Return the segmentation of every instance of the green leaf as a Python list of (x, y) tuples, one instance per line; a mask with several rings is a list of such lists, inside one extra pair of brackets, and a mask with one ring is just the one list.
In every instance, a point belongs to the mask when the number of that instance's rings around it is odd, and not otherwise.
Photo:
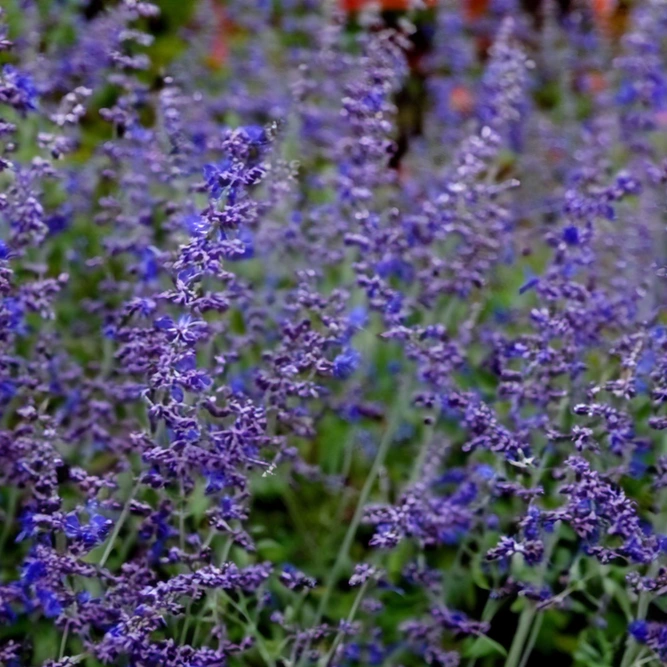
[(628, 620), (633, 619), (633, 613), (631, 605), (624, 587), (620, 586), (618, 582), (610, 577), (603, 580), (603, 588), (606, 594), (613, 597), (617, 602)]
[(205, 493), (205, 483), (198, 483), (188, 500), (187, 507), (187, 514), (194, 517), (198, 521), (202, 520), (206, 511), (210, 505), (210, 500)]
[(491, 587), (488, 582), (487, 578), (482, 569), (481, 564), (478, 560), (474, 560), (470, 571), (473, 581), (478, 588), (485, 590), (490, 590)]
[(53, 626), (49, 626), (45, 623), (40, 623), (35, 632), (35, 637), (39, 638), (34, 644), (34, 654), (33, 659), (35, 664), (40, 664), (46, 660), (55, 658), (58, 654), (61, 635), (60, 631)]
[(521, 612), (523, 610), (527, 603), (526, 599), (523, 597), (518, 597), (512, 604), (510, 607), (511, 612), (516, 614)]
[(501, 644), (484, 635), (480, 635), (471, 641), (467, 640), (462, 655), (467, 658), (480, 658), (491, 655), (498, 654), (503, 657), (507, 657), (507, 651)]
[(261, 558), (272, 560), (274, 562), (279, 562), (285, 559), (285, 548), (275, 540), (268, 538), (264, 538), (256, 543), (257, 551)]

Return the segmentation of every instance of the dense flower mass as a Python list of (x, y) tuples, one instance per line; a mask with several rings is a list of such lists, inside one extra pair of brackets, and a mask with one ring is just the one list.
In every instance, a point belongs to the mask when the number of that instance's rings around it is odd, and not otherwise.
[(548, 657), (579, 666), (667, 664), (667, 308), (667, 1), (642, 0), (616, 15), (606, 3), (544, 1), (536, 15), (512, 0), (469, 2), (342, 3), (289, 0), (62, 2), (10, 0), (0, 23), (0, 665), (171, 667), (239, 666), (298, 667), (530, 665)]

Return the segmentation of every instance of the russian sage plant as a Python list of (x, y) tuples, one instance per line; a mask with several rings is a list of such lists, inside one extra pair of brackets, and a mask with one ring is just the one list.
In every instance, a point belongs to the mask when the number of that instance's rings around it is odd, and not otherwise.
[[(631, 667), (667, 663), (667, 292), (667, 1), (643, 0), (629, 8), (621, 37), (595, 15), (595, 5), (577, 1), (566, 11), (547, 1), (536, 19), (511, 0), (492, 0), (483, 16), (457, 2), (413, 3), (405, 11), (343, 10), (335, 3), (308, 0), (196, 2), (176, 21), (171, 2), (68, 3), (15, 0), (0, 17), (0, 665), (173, 667), (236, 666), (300, 667), (533, 665), (554, 655), (560, 664)], [(410, 104), (417, 83), (427, 100)]]

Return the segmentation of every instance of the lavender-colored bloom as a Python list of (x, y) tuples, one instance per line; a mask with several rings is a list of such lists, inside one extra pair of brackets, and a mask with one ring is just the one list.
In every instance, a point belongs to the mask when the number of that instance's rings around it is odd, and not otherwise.
[(281, 582), (286, 586), (292, 590), (297, 590), (313, 588), (315, 587), (316, 583), (315, 579), (309, 577), (295, 568), (294, 566), (289, 565), (285, 565), (279, 577)]
[(333, 361), (333, 373), (336, 378), (343, 380), (348, 379), (357, 369), (361, 361), (361, 357), (360, 353), (352, 348), (349, 348), (336, 357)]

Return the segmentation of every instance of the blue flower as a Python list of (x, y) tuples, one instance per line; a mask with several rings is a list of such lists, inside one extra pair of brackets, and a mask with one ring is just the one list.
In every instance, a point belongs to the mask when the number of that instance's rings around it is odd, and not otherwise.
[(368, 312), (365, 306), (355, 306), (350, 312), (348, 316), (348, 322), (349, 326), (355, 329), (360, 329), (366, 326), (368, 322)]
[(24, 320), (24, 308), (23, 304), (13, 297), (8, 297), (4, 299), (3, 305), (8, 317), (7, 318), (7, 327), (12, 331), (19, 333), (25, 333), (26, 331)]
[(620, 87), (616, 96), (616, 100), (619, 104), (626, 105), (632, 104), (637, 98), (637, 93), (633, 83), (626, 80), (622, 82)]
[(376, 666), (384, 664), (385, 657), (385, 653), (382, 648), (378, 643), (373, 642), (368, 644), (367, 648), (368, 650), (368, 664), (372, 666)]
[(244, 227), (238, 230), (236, 238), (243, 243), (244, 247), (243, 251), (239, 252), (235, 252), (227, 257), (228, 261), (237, 261), (251, 259), (254, 255), (254, 235), (250, 229)]
[(14, 86), (18, 93), (16, 101), (12, 103), (14, 107), (21, 111), (32, 110), (36, 110), (38, 103), (38, 93), (31, 76), (27, 74), (23, 73), (12, 65), (6, 64), (3, 68), (3, 76), (9, 84)]
[(647, 622), (642, 620), (636, 620), (631, 622), (628, 628), (629, 633), (640, 643), (644, 643), (648, 640), (649, 630)]
[(437, 479), (436, 483), (441, 484), (459, 484), (465, 480), (466, 476), (465, 469), (458, 467), (460, 468), (450, 468), (445, 472)]
[(262, 126), (253, 125), (251, 126), (246, 126), (239, 129), (251, 145), (262, 145), (268, 143), (268, 139), (265, 131)]
[(49, 235), (54, 235), (65, 230), (68, 226), (70, 220), (65, 215), (59, 214), (55, 214), (46, 219), (45, 222), (49, 230)]
[(177, 338), (188, 344), (193, 344), (202, 337), (207, 328), (206, 323), (200, 320), (196, 320), (188, 315), (182, 315), (176, 323), (170, 316), (164, 316), (157, 319), (153, 322), (156, 328), (165, 332), (171, 342)]
[(385, 312), (387, 314), (395, 314), (399, 313), (402, 307), (402, 294), (395, 294), (387, 304), (386, 303)]
[(103, 326), (102, 331), (104, 337), (110, 340), (114, 340), (117, 334), (117, 327), (113, 324), (110, 323)]
[(46, 589), (39, 588), (36, 591), (37, 598), (42, 606), (44, 613), (47, 618), (51, 618), (59, 616), (62, 613), (63, 609), (62, 605), (54, 593)]
[(203, 371), (197, 371), (199, 372), (192, 373), (182, 380), (182, 383), (185, 387), (188, 390), (195, 393), (204, 391), (211, 386), (212, 382), (211, 378)]
[(23, 566), (21, 573), (21, 581), (26, 585), (31, 585), (48, 574), (45, 564), (41, 561), (37, 560), (32, 560)]
[(158, 273), (158, 265), (156, 259), (156, 252), (151, 248), (145, 248), (141, 253), (141, 259), (140, 266), (142, 281), (149, 282), (156, 278)]
[(359, 366), (361, 361), (361, 357), (360, 353), (352, 348), (348, 348), (334, 359), (333, 364), (333, 373), (336, 378), (344, 380), (352, 376)]
[(236, 191), (241, 182), (238, 171), (233, 169), (231, 161), (228, 158), (216, 164), (208, 164), (204, 166), (203, 173), (207, 188), (212, 199), (219, 199), (226, 189), (232, 202), (235, 197)]
[(196, 358), (194, 354), (190, 352), (179, 358), (174, 364), (174, 368), (180, 372), (192, 371), (196, 369)]
[(579, 235), (579, 231), (577, 227), (573, 225), (569, 225), (563, 229), (563, 240), (569, 245), (577, 245), (580, 239)]
[(358, 662), (361, 656), (361, 649), (360, 645), (356, 642), (352, 642), (345, 645), (344, 652), (344, 659), (352, 661), (356, 661)]
[(384, 278), (394, 277), (402, 281), (409, 282), (412, 280), (414, 271), (412, 265), (398, 258), (391, 258), (380, 262), (375, 266), (378, 275)]
[(522, 286), (521, 286), (519, 290), (519, 294), (523, 294), (537, 286), (539, 282), (539, 278), (536, 277), (531, 279)]
[(0, 381), (0, 403), (5, 404), (11, 400), (15, 396), (16, 392), (16, 386), (14, 382), (8, 379)]
[(232, 376), (229, 380), (229, 386), (233, 394), (238, 395), (243, 395), (246, 391), (246, 383), (245, 378), (240, 374)]
[(206, 235), (210, 227), (210, 224), (208, 220), (197, 214), (189, 214), (183, 220), (183, 225), (188, 232), (193, 236), (198, 237)]
[(134, 124), (128, 133), (128, 136), (139, 143), (149, 143), (154, 137), (154, 133), (150, 130), (138, 124)]
[(83, 604), (84, 604), (92, 600), (92, 597), (89, 591), (81, 591), (76, 594), (76, 599), (78, 603)]
[(496, 473), (494, 469), (490, 466), (486, 464), (481, 464), (476, 467), (476, 472), (485, 480), (490, 480), (494, 478)]
[(90, 550), (105, 540), (113, 523), (111, 520), (107, 519), (98, 513), (94, 505), (89, 505), (88, 509), (89, 517), (89, 521), (87, 525), (82, 524), (77, 514), (73, 511), (66, 516), (64, 529), (67, 537), (82, 543)]
[(217, 493), (230, 484), (225, 473), (213, 472), (208, 475), (207, 480), (207, 485), (205, 490), (205, 494), (209, 495)]

